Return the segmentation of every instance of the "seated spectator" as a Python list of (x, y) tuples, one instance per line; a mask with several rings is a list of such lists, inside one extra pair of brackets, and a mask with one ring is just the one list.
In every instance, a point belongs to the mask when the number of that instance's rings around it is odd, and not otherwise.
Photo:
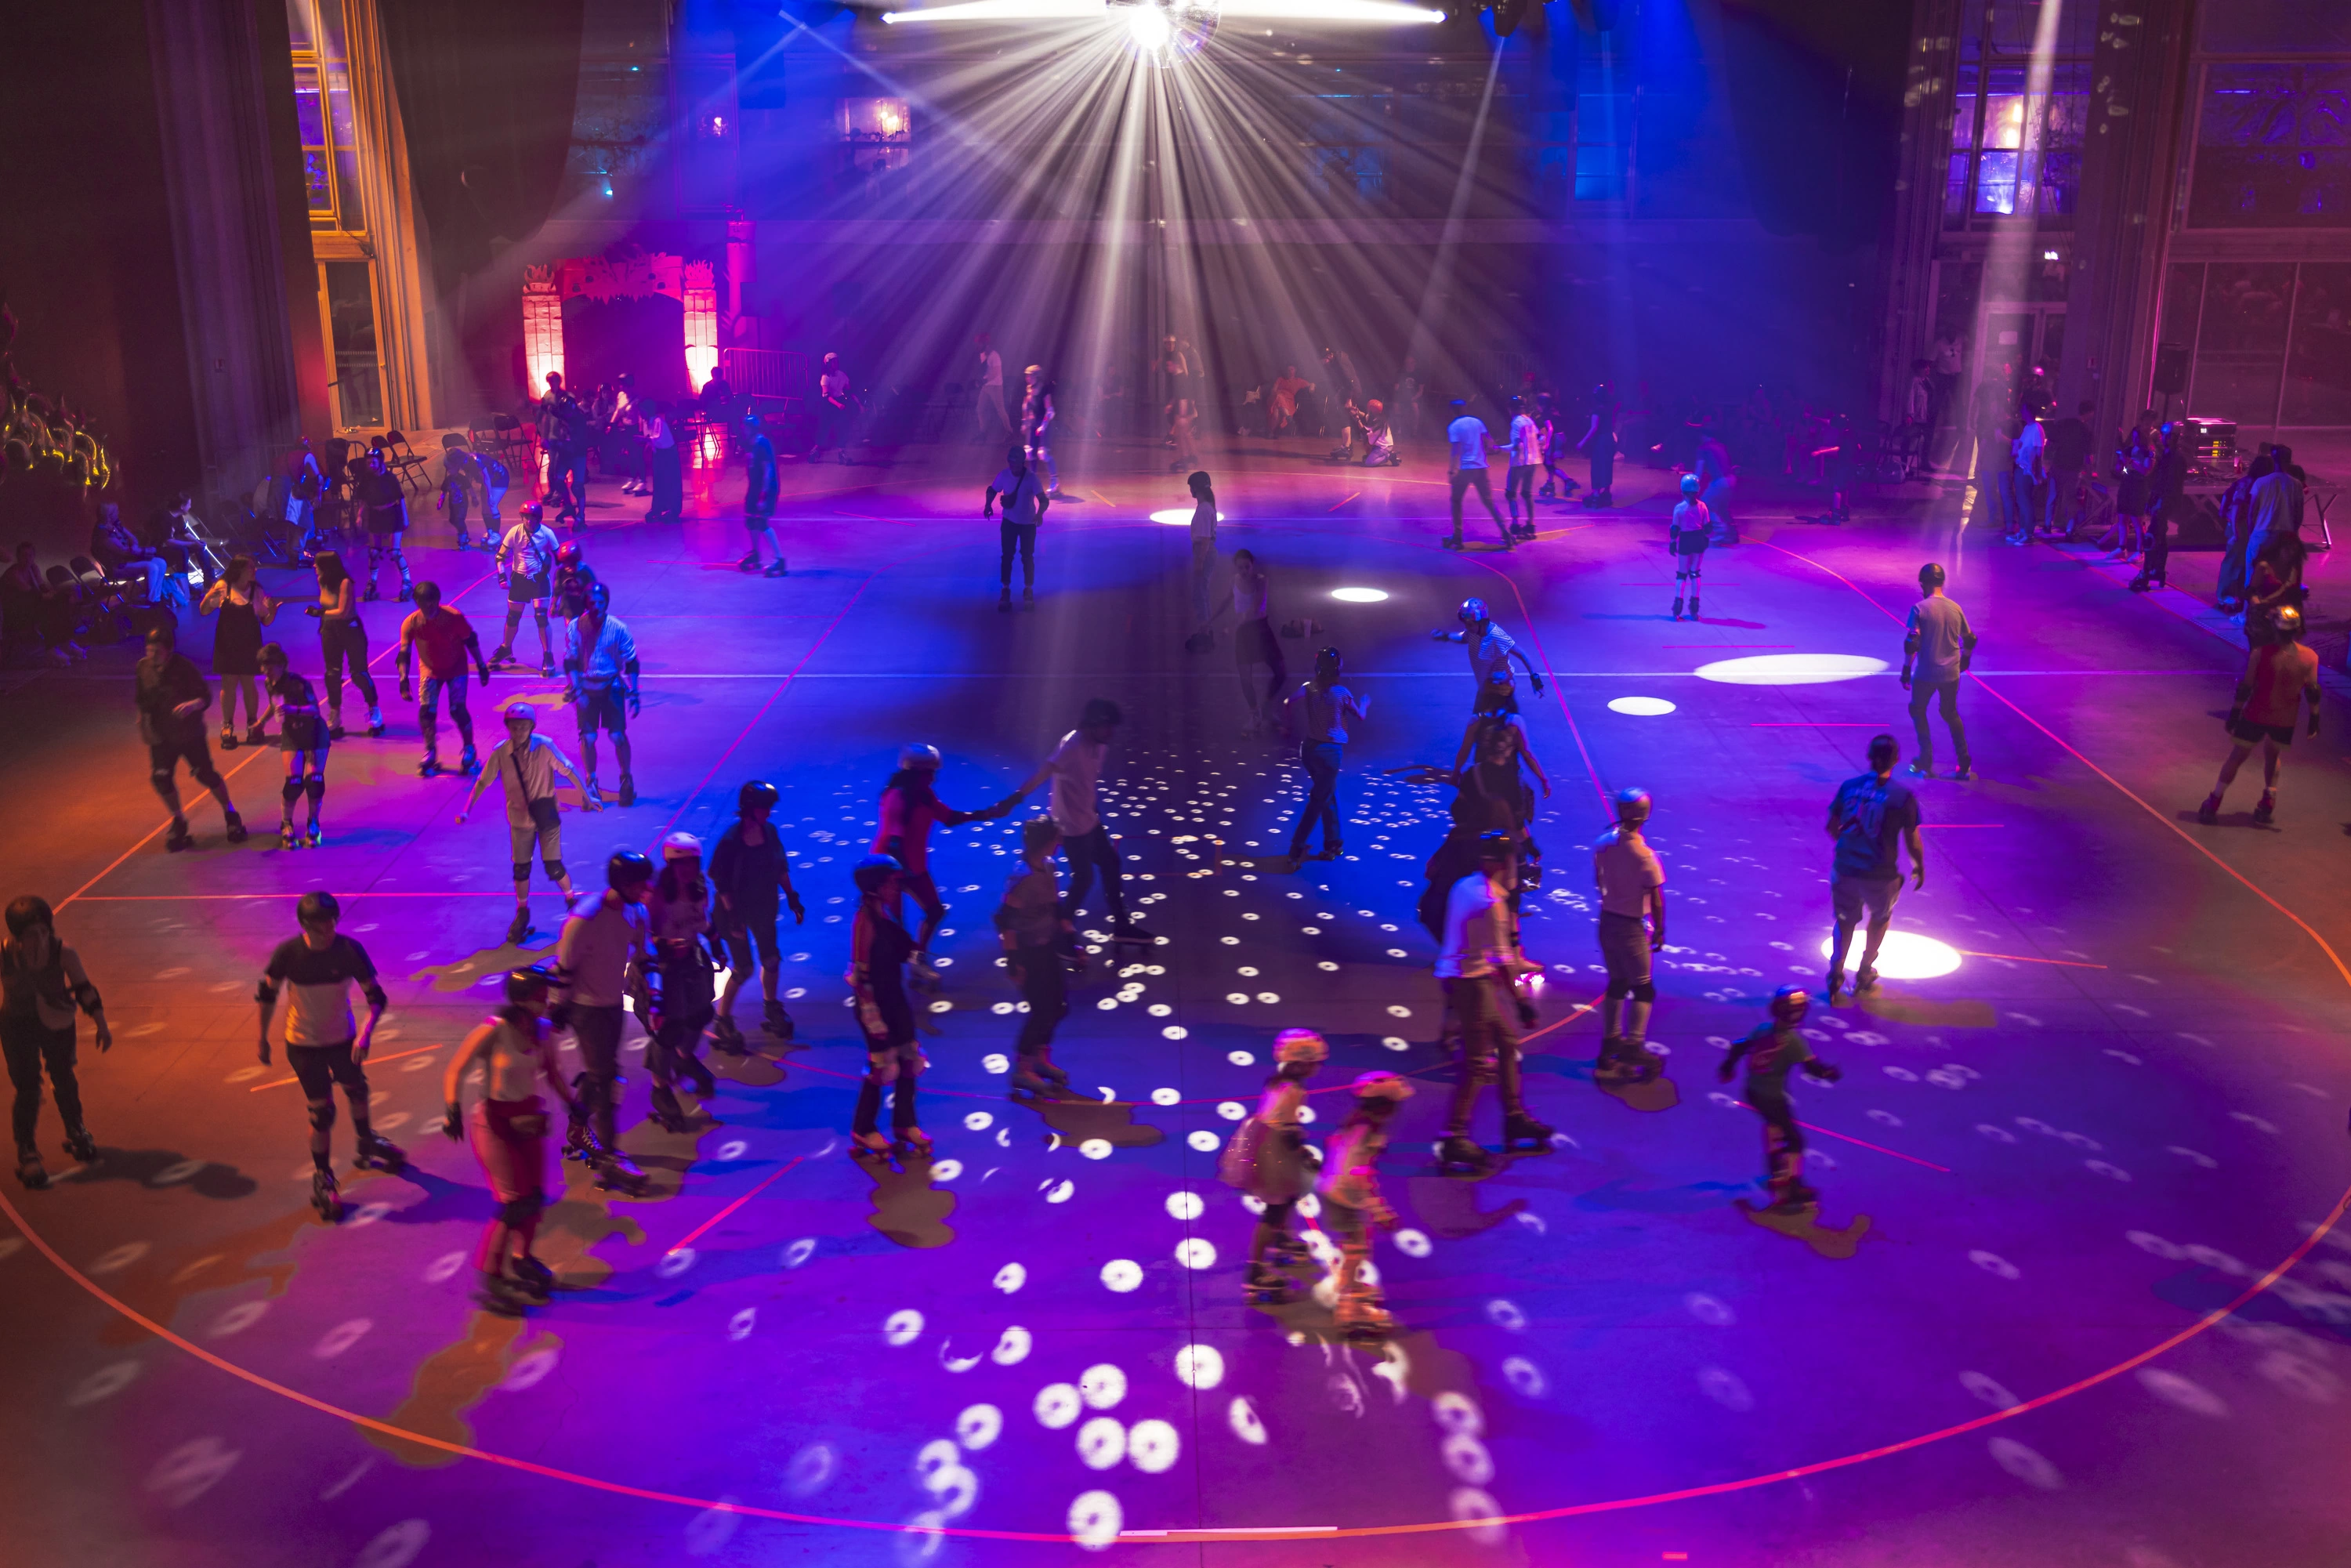
[(121, 522), (118, 507), (111, 503), (100, 503), (90, 542), (90, 553), (109, 578), (143, 580), (147, 604), (176, 611), (184, 601), (184, 591), (170, 563), (159, 549), (152, 549)]
[(38, 662), (60, 667), (89, 658), (89, 650), (77, 640), (79, 617), (72, 590), (49, 584), (37, 562), (33, 544), (24, 541), (17, 546), (15, 563), (0, 578), (0, 643), (4, 641), (10, 664)]

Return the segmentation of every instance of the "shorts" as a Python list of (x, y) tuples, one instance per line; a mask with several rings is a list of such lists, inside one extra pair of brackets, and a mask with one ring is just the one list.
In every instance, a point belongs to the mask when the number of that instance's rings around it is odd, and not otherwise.
[(419, 700), (421, 707), (434, 709), (444, 692), (447, 695), (449, 709), (453, 716), (463, 716), (467, 714), (466, 693), (468, 674), (462, 671), (453, 676), (427, 675), (421, 684)]
[(170, 779), (175, 774), (177, 762), (185, 759), (192, 776), (201, 779), (214, 771), (207, 737), (200, 733), (188, 740), (151, 743), (149, 747), (152, 771), (160, 779)]
[(1652, 952), (1644, 918), (1603, 910), (1599, 918), (1598, 931), (1599, 944), (1611, 988), (1648, 986), (1652, 979)]
[(626, 732), (626, 718), (622, 695), (616, 686), (600, 688), (583, 688), (574, 706), (581, 737), (593, 737), (601, 725), (604, 730), (615, 737), (624, 737)]
[(1903, 885), (1899, 875), (1888, 878), (1867, 878), (1838, 875), (1832, 880), (1833, 900), (1836, 922), (1848, 925), (1861, 924), (1865, 911), (1868, 925), (1875, 926), (1888, 923)]
[(2272, 726), (2240, 717), (2228, 725), (2228, 733), (2237, 741), (2249, 746), (2267, 741), (2282, 747), (2291, 746), (2294, 734), (2294, 725)]
[(549, 586), (546, 579), (528, 577), (517, 573), (509, 577), (508, 591), (510, 602), (522, 603), (546, 600), (549, 593)]
[(370, 1091), (363, 1067), (352, 1057), (354, 1040), (324, 1044), (289, 1044), (285, 1048), (288, 1066), (292, 1068), (307, 1099), (316, 1102), (330, 1098), (333, 1085), (339, 1083), (344, 1086), (348, 1097), (362, 1106), (367, 1103)]
[(561, 866), (561, 830), (555, 800), (548, 800), (528, 801), (531, 821), (520, 823), (509, 822), (511, 858), (518, 877), (527, 873), (534, 842), (543, 864), (550, 868)]

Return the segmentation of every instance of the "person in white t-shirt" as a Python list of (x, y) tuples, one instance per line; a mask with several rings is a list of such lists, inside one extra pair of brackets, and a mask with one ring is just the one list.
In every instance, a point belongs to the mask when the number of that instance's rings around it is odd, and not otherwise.
[(982, 441), (1008, 439), (1013, 433), (1005, 403), (1003, 361), (988, 333), (977, 333), (974, 343), (978, 351), (977, 385), (976, 406), (978, 434)]
[(1594, 841), (1594, 877), (1600, 903), (1598, 938), (1608, 979), (1602, 1006), (1603, 1040), (1595, 1074), (1604, 1082), (1617, 1078), (1642, 1081), (1656, 1075), (1661, 1064), (1646, 1048), (1646, 1031), (1656, 996), (1651, 956), (1666, 944), (1664, 874), (1656, 855), (1646, 843), (1642, 831), (1653, 810), (1650, 795), (1638, 789), (1625, 789), (1616, 795), (1617, 822)]
[(1117, 704), (1098, 696), (1086, 702), (1079, 722), (1031, 776), (998, 804), (1006, 811), (1042, 783), (1050, 779), (1049, 814), (1061, 832), (1063, 852), (1071, 865), (1071, 883), (1061, 912), (1071, 919), (1085, 903), (1099, 872), (1107, 912), (1120, 937), (1148, 942), (1154, 940), (1127, 912), (1120, 857), (1099, 810), (1099, 783), (1109, 744), (1123, 716)]
[[(1510, 535), (1520, 540), (1532, 540), (1535, 535), (1534, 484), (1536, 473), (1544, 461), (1541, 429), (1521, 395), (1513, 395), (1509, 404), (1512, 414), (1508, 440), (1510, 457), (1505, 484), (1505, 503), (1509, 512)], [(1520, 502), (1523, 497), (1526, 519), (1520, 521)]]
[(1012, 610), (1009, 588), (1013, 558), (1017, 550), (1020, 558), (1024, 582), (1022, 609), (1034, 611), (1035, 550), (1038, 529), (1051, 501), (1041, 478), (1029, 465), (1025, 446), (1017, 444), (1007, 450), (1006, 465), (987, 488), (983, 506), (983, 519), (991, 518), (999, 498), (1004, 507), (1000, 528), (999, 612)]
[(849, 463), (847, 449), (857, 401), (852, 393), (850, 379), (837, 352), (823, 355), (815, 406), (816, 435), (807, 457), (811, 462), (828, 446), (834, 448), (839, 463)]
[(1514, 548), (1512, 536), (1492, 499), (1488, 461), (1490, 434), (1482, 421), (1468, 413), (1465, 401), (1457, 398), (1449, 403), (1452, 417), (1446, 432), (1450, 451), (1449, 467), (1451, 532), (1443, 548), (1458, 550), (1463, 548), (1463, 504), (1465, 493), (1474, 486), (1493, 521), (1505, 551)]

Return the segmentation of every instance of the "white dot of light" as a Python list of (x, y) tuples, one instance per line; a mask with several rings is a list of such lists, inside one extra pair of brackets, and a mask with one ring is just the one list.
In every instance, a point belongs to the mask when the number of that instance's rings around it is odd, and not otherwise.
[[(1191, 510), (1179, 508), (1158, 511), (1148, 515), (1151, 521), (1165, 526), (1176, 526), (1188, 527), (1193, 520), (1194, 514)], [(1219, 512), (1220, 523), (1228, 523), (1235, 520), (1232, 514)]]
[(1209, 1344), (1192, 1343), (1176, 1353), (1174, 1370), (1181, 1382), (1196, 1390), (1213, 1389), (1224, 1380), (1225, 1365), (1221, 1353)]
[(1657, 716), (1674, 713), (1677, 705), (1666, 699), (1646, 696), (1625, 696), (1611, 700), (1606, 706), (1612, 712), (1638, 716)]
[(1332, 591), (1331, 597), (1341, 601), (1352, 603), (1374, 603), (1384, 601), (1391, 596), (1384, 591), (1365, 587), (1343, 587)]
[(1698, 678), (1722, 684), (1758, 685), (1786, 685), (1821, 684), (1855, 679), (1885, 672), (1889, 666), (1886, 661), (1856, 655), (1824, 653), (1786, 653), (1751, 656), (1708, 663), (1694, 672)]
[(1221, 1147), (1221, 1139), (1213, 1132), (1203, 1129), (1192, 1132), (1187, 1137), (1187, 1145), (1196, 1151), (1203, 1153), (1214, 1153)]
[(1127, 1293), (1138, 1288), (1143, 1280), (1143, 1270), (1136, 1262), (1127, 1260), (1114, 1260), (1103, 1266), (1100, 1277), (1105, 1287), (1116, 1293)]
[(1138, 1423), (1127, 1435), (1126, 1448), (1128, 1460), (1138, 1469), (1147, 1473), (1162, 1473), (1172, 1468), (1180, 1456), (1180, 1439), (1174, 1427), (1164, 1420), (1147, 1419)]
[[(1951, 973), (1960, 967), (1961, 957), (1959, 951), (1938, 940), (1914, 933), (1889, 931), (1885, 938), (1876, 967), (1882, 977), (1896, 979), (1919, 979), (1938, 977)], [(1820, 951), (1823, 959), (1831, 953), (1834, 937), (1823, 938)]]
[(969, 1406), (958, 1416), (956, 1423), (957, 1440), (967, 1451), (977, 1451), (990, 1446), (1001, 1433), (1003, 1424), (1000, 1411), (994, 1406), (982, 1404)]

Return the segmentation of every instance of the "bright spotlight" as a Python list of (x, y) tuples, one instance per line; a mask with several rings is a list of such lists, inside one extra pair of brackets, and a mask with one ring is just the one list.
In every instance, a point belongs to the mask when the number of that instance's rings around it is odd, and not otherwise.
[(1863, 656), (1823, 653), (1788, 653), (1753, 656), (1719, 661), (1701, 665), (1695, 673), (1700, 679), (1725, 684), (1757, 685), (1790, 685), (1839, 682), (1883, 673), (1889, 667), (1885, 661)]
[[(1958, 950), (1938, 940), (1914, 933), (1889, 930), (1881, 947), (1876, 967), (1883, 977), (1902, 980), (1935, 978), (1953, 973), (1960, 967), (1961, 956)], [(1828, 958), (1834, 945), (1833, 936), (1823, 939), (1820, 950), (1823, 959)], [(1854, 955), (1860, 952), (1858, 935)]]
[[(1188, 528), (1194, 519), (1194, 511), (1186, 508), (1156, 511), (1149, 515), (1149, 520), (1159, 525)], [(1234, 514), (1219, 512), (1219, 519), (1224, 522), (1234, 521)]]
[(1630, 716), (1658, 716), (1676, 712), (1676, 705), (1669, 700), (1647, 696), (1625, 696), (1611, 700), (1606, 706), (1611, 711)]
[(1135, 46), (1145, 52), (1155, 52), (1165, 48), (1172, 37), (1173, 29), (1165, 15), (1155, 5), (1146, 5), (1131, 8), (1128, 16), (1129, 30)]
[(1159, 68), (1170, 67), (1199, 52), (1215, 32), (1218, 16), (1217, 0), (1109, 0), (1108, 10), (1114, 16), (1123, 12), (1127, 46), (1141, 62)]
[(1341, 601), (1352, 603), (1374, 603), (1384, 601), (1391, 596), (1384, 591), (1365, 587), (1343, 587), (1332, 591), (1332, 597)]

